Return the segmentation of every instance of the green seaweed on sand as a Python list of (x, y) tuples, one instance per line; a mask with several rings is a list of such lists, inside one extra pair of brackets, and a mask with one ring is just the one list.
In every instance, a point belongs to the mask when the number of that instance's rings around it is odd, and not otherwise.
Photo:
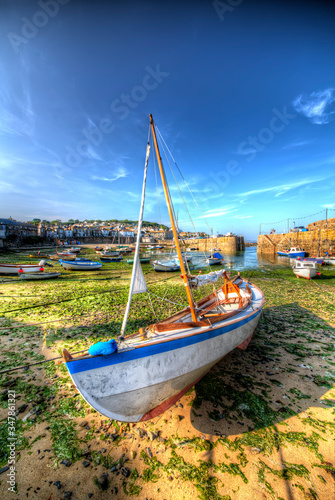
[(53, 442), (52, 447), (54, 454), (58, 461), (62, 459), (68, 459), (74, 462), (80, 459), (82, 455), (82, 451), (79, 446), (79, 439), (75, 428), (75, 424), (71, 421), (58, 417), (56, 418), (52, 418), (50, 422), (50, 431)]
[(18, 419), (15, 420), (15, 430), (13, 430), (14, 434), (8, 432), (13, 428), (8, 425), (8, 418), (0, 424), (0, 468), (7, 465), (9, 457), (10, 450), (8, 444), (13, 442), (11, 438), (15, 437), (15, 453), (17, 454), (26, 447), (28, 446), (29, 442), (28, 438), (25, 437), (23, 433), (24, 431), (24, 427), (22, 421)]
[[(196, 395), (192, 404), (193, 408), (199, 409), (204, 400), (220, 406), (222, 410), (221, 414), (228, 418), (235, 412), (242, 418), (244, 416), (251, 420), (256, 428), (271, 425), (278, 420), (282, 420), (288, 416), (294, 414), (293, 410), (286, 407), (280, 414), (271, 408), (264, 397), (249, 390), (238, 390), (233, 386), (223, 382), (223, 377), (218, 376), (217, 372), (215, 371), (206, 375), (196, 386)], [(230, 404), (224, 402), (228, 400)], [(213, 415), (213, 411), (209, 416)]]
[(334, 479), (335, 479), (335, 468), (331, 463), (327, 462), (325, 463), (320, 464), (312, 463), (313, 467), (317, 467), (322, 469), (331, 474)]
[(295, 395), (299, 400), (304, 399), (309, 399), (312, 397), (309, 395), (307, 395), (301, 392), (299, 389), (295, 388), (292, 388), (287, 391)]
[(330, 389), (331, 389), (334, 387), (335, 381), (335, 376), (332, 372), (331, 374), (323, 376), (319, 375), (314, 375), (313, 379), (315, 384), (321, 387), (326, 387)]
[(188, 437), (181, 438), (173, 435), (167, 440), (166, 445), (170, 445), (171, 449), (181, 448), (185, 447), (194, 449), (196, 452), (205, 451), (209, 451), (213, 449), (214, 445), (211, 441), (197, 437), (188, 438)]
[(304, 477), (305, 479), (309, 479), (309, 471), (304, 465), (294, 464), (282, 461), (284, 467), (280, 470), (271, 469), (271, 467), (261, 460), (257, 463), (258, 469), (258, 479), (259, 483), (263, 484), (272, 495), (276, 494), (275, 493), (274, 489), (270, 483), (266, 479), (267, 474), (271, 474), (277, 477), (286, 481), (291, 481), (295, 476), (300, 477)]
[(168, 462), (162, 469), (169, 474), (177, 475), (183, 481), (190, 480), (200, 494), (199, 498), (202, 500), (224, 500), (230, 497), (224, 497), (218, 493), (216, 486), (219, 481), (219, 479), (214, 476), (210, 475), (209, 470), (212, 466), (212, 462), (207, 462), (199, 461), (198, 466), (187, 462), (172, 449), (170, 460)]
[(128, 482), (124, 481), (123, 481), (122, 485), (123, 487), (123, 491), (128, 495), (136, 495), (136, 496), (141, 492), (142, 488), (142, 487), (138, 485), (134, 485), (139, 476), (138, 472), (136, 468), (135, 468), (131, 470), (131, 471)]

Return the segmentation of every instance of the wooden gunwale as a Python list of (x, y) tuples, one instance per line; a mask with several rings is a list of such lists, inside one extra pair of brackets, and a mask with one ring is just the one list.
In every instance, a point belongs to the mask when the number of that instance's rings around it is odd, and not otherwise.
[[(173, 341), (176, 339), (171, 337), (166, 339), (162, 338), (158, 338), (152, 342), (143, 342), (142, 344), (136, 345), (129, 347), (130, 350), (138, 349), (154, 345), (158, 343), (164, 343)], [(221, 327), (220, 325), (214, 326), (211, 324), (206, 330), (204, 326), (200, 328), (196, 331), (192, 331), (191, 333), (186, 333), (182, 336), (178, 336), (178, 339), (182, 339), (198, 335), (205, 333), (210, 330), (215, 330)], [(251, 285), (261, 293), (262, 299), (259, 305), (243, 318), (244, 320), (253, 315), (263, 307), (265, 300), (264, 293), (255, 285)], [(229, 326), (241, 320), (239, 319), (231, 319), (225, 326)], [(79, 358), (73, 358), (68, 362), (84, 359), (83, 356)], [(240, 312), (250, 304), (248, 304), (242, 309), (240, 308), (236, 310), (236, 314)], [(96, 357), (100, 356), (92, 356), (88, 355), (86, 359)], [(222, 318), (219, 318), (217, 322), (222, 321)], [(137, 332), (134, 336), (140, 335)], [(230, 312), (225, 314), (231, 314)], [(130, 338), (130, 336), (124, 339)]]

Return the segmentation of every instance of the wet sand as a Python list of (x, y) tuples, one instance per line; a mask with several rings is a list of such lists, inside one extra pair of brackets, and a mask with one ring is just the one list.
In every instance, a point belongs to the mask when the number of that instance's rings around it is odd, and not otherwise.
[[(63, 365), (51, 363), (2, 376), (0, 419), (2, 448), (6, 443), (6, 428), (8, 391), (15, 391), (18, 441), (15, 467), (17, 493), (8, 491), (6, 471), (0, 474), (0, 497), (6, 499), (80, 499), (135, 498), (152, 500), (193, 499), (318, 499), (334, 499), (335, 459), (334, 435), (335, 431), (334, 313), (335, 272), (327, 271), (328, 279), (318, 285), (306, 282), (257, 276), (252, 280), (264, 290), (267, 301), (262, 319), (247, 350), (235, 350), (218, 363), (197, 385), (170, 409), (153, 420), (132, 425), (111, 421), (91, 409), (74, 389)], [(25, 322), (0, 318), (1, 352), (2, 370), (13, 365), (55, 356), (67, 341), (81, 347), (82, 337), (75, 326), (63, 330), (61, 337), (47, 333), (44, 349), (45, 330), (38, 327), (27, 327)], [(7, 288), (3, 284), (0, 289), (3, 295), (14, 295), (14, 284)]]

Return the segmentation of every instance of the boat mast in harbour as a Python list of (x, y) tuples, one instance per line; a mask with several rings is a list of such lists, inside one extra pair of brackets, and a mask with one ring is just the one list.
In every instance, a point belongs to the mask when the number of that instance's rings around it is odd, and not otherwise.
[(173, 210), (172, 209), (170, 196), (167, 185), (163, 166), (158, 145), (156, 134), (155, 127), (152, 115), (150, 113), (150, 121), (158, 163), (162, 180), (164, 192), (168, 209), (169, 215), (175, 243), (181, 271), (181, 276), (184, 282), (188, 301), (190, 307), (192, 319), (195, 323), (197, 320), (197, 315), (196, 317), (195, 307), (184, 263), (184, 261), (179, 244), (178, 235), (174, 218)]

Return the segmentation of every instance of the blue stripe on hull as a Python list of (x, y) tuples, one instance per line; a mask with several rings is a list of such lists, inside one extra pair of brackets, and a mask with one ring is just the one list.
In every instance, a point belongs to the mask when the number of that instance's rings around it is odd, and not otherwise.
[(201, 333), (190, 336), (135, 349), (127, 351), (122, 351), (106, 356), (94, 357), (80, 360), (80, 359), (66, 363), (67, 369), (71, 375), (78, 373), (124, 362), (170, 351), (211, 339), (229, 332), (249, 322), (259, 315), (262, 310), (258, 310), (247, 318), (239, 321), (230, 325), (214, 329), (214, 328)]

